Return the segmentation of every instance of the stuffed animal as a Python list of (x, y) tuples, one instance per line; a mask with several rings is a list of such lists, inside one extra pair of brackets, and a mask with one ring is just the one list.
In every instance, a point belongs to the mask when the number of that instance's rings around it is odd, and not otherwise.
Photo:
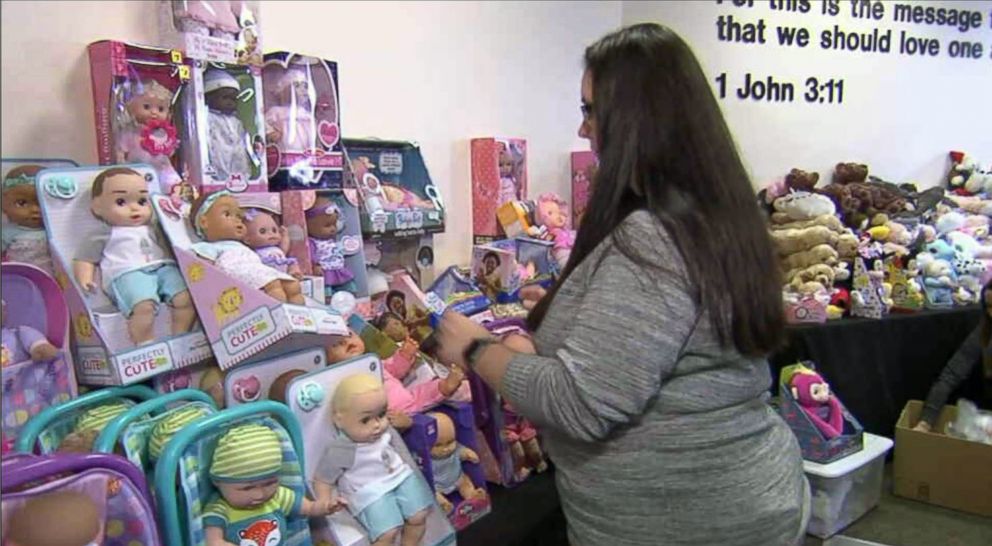
[(813, 192), (816, 185), (819, 179), (819, 174), (814, 172), (808, 172), (794, 167), (785, 178), (785, 184), (788, 189), (795, 191)]
[(841, 260), (850, 261), (857, 255), (858, 246), (859, 242), (857, 236), (848, 227), (845, 232), (840, 235), (837, 240), (836, 249)]
[(957, 211), (949, 211), (939, 217), (934, 224), (938, 234), (943, 235), (958, 230), (964, 226), (966, 221), (965, 215)]
[(850, 162), (845, 163), (838, 163), (835, 168), (832, 178), (832, 184), (844, 184), (865, 182), (868, 175), (868, 165)]
[(824, 226), (839, 234), (843, 233), (847, 229), (835, 214), (823, 215), (807, 220), (796, 221), (789, 218), (787, 214), (778, 212), (773, 214), (771, 218), (772, 222), (771, 229), (775, 230), (786, 229), (802, 229), (814, 226)]
[(963, 188), (968, 194), (972, 195), (992, 192), (992, 174), (983, 169), (974, 157), (966, 154), (962, 157), (960, 162), (954, 165), (952, 168), (949, 182), (952, 187)]
[(786, 270), (804, 268), (816, 264), (824, 264), (833, 265), (837, 263), (838, 259), (838, 252), (832, 246), (825, 244), (821, 244), (804, 251), (793, 254), (783, 259), (782, 264)]
[(976, 196), (952, 195), (947, 197), (958, 205), (963, 210), (972, 214), (980, 214), (986, 216), (992, 216), (992, 200), (986, 199)]
[(776, 211), (783, 213), (792, 220), (809, 220), (824, 215), (831, 215), (835, 213), (836, 209), (833, 202), (824, 196), (808, 192), (796, 191), (776, 199), (773, 205)]
[(820, 244), (827, 244), (835, 247), (839, 236), (836, 232), (823, 225), (817, 225), (796, 229), (781, 229), (772, 231), (771, 235), (780, 255), (786, 256), (809, 249)]
[(934, 258), (944, 260), (950, 263), (954, 259), (955, 249), (943, 239), (938, 239), (925, 245), (924, 250), (926, 252), (933, 256)]
[(810, 371), (796, 373), (792, 378), (790, 383), (792, 394), (806, 415), (828, 441), (844, 433), (844, 419), (842, 407), (837, 397), (833, 395), (828, 384), (819, 374)]
[(805, 268), (791, 270), (786, 274), (785, 278), (788, 285), (795, 290), (801, 292), (807, 292), (809, 287), (806, 289), (800, 289), (801, 286), (809, 283), (813, 283), (821, 286), (823, 290), (829, 291), (832, 287), (835, 279), (835, 269), (831, 265), (822, 264), (814, 264)]

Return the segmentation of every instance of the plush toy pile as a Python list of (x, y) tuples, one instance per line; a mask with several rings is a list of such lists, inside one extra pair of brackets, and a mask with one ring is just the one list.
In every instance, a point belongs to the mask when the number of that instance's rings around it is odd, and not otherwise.
[(895, 184), (869, 174), (868, 165), (857, 163), (838, 163), (828, 184), (820, 184), (820, 175), (795, 168), (759, 193), (759, 201), (769, 215), (769, 228), (780, 259), (786, 313), (791, 322), (816, 321), (848, 315), (878, 318), (889, 312), (979, 303), (982, 287), (992, 276), (992, 239), (989, 232), (992, 213), (992, 172), (971, 156), (953, 151), (946, 187), (933, 187), (921, 192), (912, 184)]

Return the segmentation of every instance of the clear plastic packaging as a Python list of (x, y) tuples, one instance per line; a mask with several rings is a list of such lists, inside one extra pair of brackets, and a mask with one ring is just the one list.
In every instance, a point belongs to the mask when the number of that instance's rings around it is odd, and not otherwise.
[(947, 434), (952, 436), (970, 441), (992, 445), (992, 412), (980, 409), (972, 402), (966, 399), (960, 399), (957, 405), (958, 409), (956, 419), (947, 425)]
[(252, 64), (260, 67), (262, 63), (258, 2), (239, 0), (160, 0), (159, 5), (159, 42), (169, 47), (183, 50), (188, 57), (199, 60), (229, 63)]

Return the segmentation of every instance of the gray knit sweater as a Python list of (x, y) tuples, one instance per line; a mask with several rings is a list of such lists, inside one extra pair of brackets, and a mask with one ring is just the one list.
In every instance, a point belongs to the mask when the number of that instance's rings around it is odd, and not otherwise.
[(608, 239), (578, 267), (560, 289), (535, 339), (539, 355), (516, 355), (510, 364), (501, 389), (517, 411), (538, 425), (557, 469), (556, 479), (573, 546), (682, 545), (778, 545), (794, 543), (799, 535), (804, 482), (799, 448), (789, 428), (765, 402), (771, 381), (768, 363), (719, 346), (706, 314), (700, 315), (687, 290), (685, 266), (664, 228), (648, 213), (640, 210), (628, 217), (620, 227), (649, 251), (649, 258), (666, 269), (664, 274), (646, 271), (622, 255)]

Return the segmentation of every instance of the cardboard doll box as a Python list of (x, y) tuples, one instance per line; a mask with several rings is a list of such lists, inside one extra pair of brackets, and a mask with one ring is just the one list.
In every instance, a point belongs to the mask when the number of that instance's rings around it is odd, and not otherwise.
[(494, 303), (509, 303), (518, 300), (518, 292), (521, 287), (528, 284), (541, 284), (548, 287), (557, 273), (556, 263), (551, 254), (553, 242), (520, 237), (516, 239), (505, 239), (482, 245), (476, 245), (473, 249), (471, 267), (472, 280), (481, 292)]
[(588, 151), (572, 151), (571, 156), (571, 189), (572, 211), (571, 224), (577, 229), (585, 213), (591, 193), (590, 185), (595, 175), (595, 171), (598, 165), (598, 161), (594, 152)]
[[(896, 425), (896, 441), (893, 476), (894, 494), (902, 497), (988, 517), (992, 517), (992, 474), (988, 470), (992, 465), (992, 446), (976, 442), (972, 442), (935, 432), (920, 432), (912, 429), (920, 420), (924, 404), (917, 400), (910, 400), (903, 409)], [(942, 432), (949, 422), (954, 422), (958, 409), (954, 406), (944, 406), (933, 430)]]
[(188, 57), (205, 61), (260, 65), (262, 61), (261, 52), (261, 38), (258, 1), (250, 0), (158, 0), (158, 43), (184, 51)]
[(266, 53), (262, 74), (264, 94), (264, 117), (270, 187), (273, 191), (292, 189), (341, 189), (345, 159), (341, 139), (341, 124), (337, 63), (315, 57), (281, 51)]
[(344, 145), (351, 172), (363, 203), (362, 220), (362, 230), (367, 239), (378, 239), (388, 237), (404, 237), (443, 232), (445, 227), (444, 205), (438, 189), (431, 179), (419, 146), (413, 142), (366, 139), (344, 139)]
[(474, 245), (494, 241), (502, 236), (496, 212), (506, 203), (527, 199), (528, 181), (526, 164), (527, 156), (527, 141), (519, 138), (502, 138), (487, 137), (471, 139), (472, 212)]
[(185, 94), (182, 115), (177, 116), (183, 137), (188, 144), (183, 147), (184, 163), (188, 168), (188, 181), (202, 194), (226, 189), (235, 193), (268, 191), (268, 183), (262, 110), (262, 90), (261, 69), (256, 66), (190, 60), (190, 90)]
[(803, 459), (809, 461), (822, 464), (830, 463), (859, 451), (863, 448), (863, 427), (841, 402), (840, 406), (842, 411), (844, 426), (843, 434), (828, 440), (812, 422), (792, 394), (790, 383), (792, 376), (802, 367), (813, 370), (812, 362), (805, 362), (783, 368), (780, 374), (779, 385), (780, 400), (779, 411), (796, 436), (801, 448)]
[[(185, 95), (188, 91), (191, 73), (190, 67), (181, 51), (147, 46), (112, 40), (103, 40), (89, 44), (88, 51), (94, 105), (98, 162), (102, 165), (130, 163), (147, 163), (155, 169), (161, 193), (172, 194), (174, 187), (183, 188), (183, 180), (188, 177), (188, 168), (181, 163), (188, 140), (176, 127), (176, 108), (186, 102)], [(138, 115), (149, 116), (144, 122), (138, 119)], [(155, 111), (152, 117), (147, 111)]]

